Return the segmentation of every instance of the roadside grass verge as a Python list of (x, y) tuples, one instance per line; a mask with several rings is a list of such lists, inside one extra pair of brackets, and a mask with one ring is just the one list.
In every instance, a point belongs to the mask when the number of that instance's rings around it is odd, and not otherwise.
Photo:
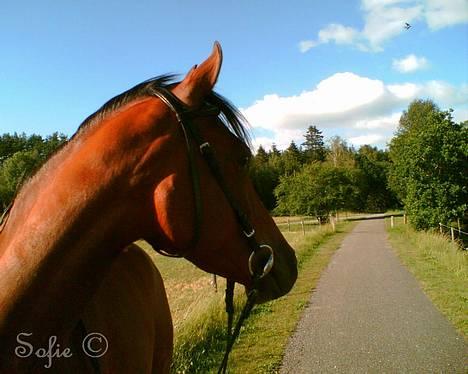
[(281, 298), (258, 306), (254, 309), (252, 317), (245, 326), (230, 356), (229, 368), (231, 373), (278, 373), (288, 339), (294, 331), (298, 321), (304, 309), (309, 303), (311, 293), (315, 288), (322, 272), (328, 265), (331, 257), (338, 248), (344, 237), (354, 227), (356, 223), (340, 223), (335, 234), (328, 225), (310, 234), (303, 235), (283, 233), (287, 240), (296, 250), (299, 270), (297, 282), (289, 294)]
[[(244, 326), (231, 354), (229, 364), (229, 373), (274, 373), (279, 369), (286, 344), (302, 312), (309, 300), (311, 292), (315, 287), (321, 273), (328, 264), (331, 256), (354, 224), (342, 223), (337, 226), (337, 233), (333, 232), (330, 226), (325, 225), (303, 235), (302, 233), (284, 232), (283, 234), (296, 251), (298, 259), (299, 273), (298, 279), (292, 291), (284, 297), (255, 307), (251, 316)], [(224, 309), (224, 295), (225, 281), (218, 280), (218, 293), (211, 284), (212, 276), (201, 271), (185, 260), (169, 259), (157, 255), (143, 242), (139, 242), (150, 254), (163, 275), (175, 328), (175, 341), (173, 367), (173, 373), (205, 373), (216, 372), (223, 355), (225, 346), (226, 315)], [(244, 289), (238, 286), (236, 290), (235, 302), (237, 313), (241, 309), (245, 300)]]
[(447, 317), (461, 334), (468, 340), (468, 252), (460, 250), (457, 244), (450, 242), (449, 238), (436, 232), (430, 232), (416, 231), (409, 226), (397, 221), (395, 226), (392, 230), (387, 223), (389, 238), (393, 248), (401, 260), (418, 280), (424, 291), (441, 312)]

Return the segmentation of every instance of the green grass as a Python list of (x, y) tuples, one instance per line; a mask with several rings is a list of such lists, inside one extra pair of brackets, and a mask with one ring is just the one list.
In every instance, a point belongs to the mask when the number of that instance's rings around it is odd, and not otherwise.
[[(297, 282), (292, 291), (285, 297), (255, 307), (240, 336), (231, 354), (229, 365), (229, 373), (273, 373), (279, 368), (286, 343), (310, 297), (310, 293), (314, 288), (322, 271), (327, 265), (331, 256), (338, 247), (345, 234), (349, 231), (353, 224), (339, 224), (334, 234), (328, 224), (306, 232), (305, 236), (300, 232), (287, 232), (283, 233), (290, 244), (295, 248), (299, 265), (299, 274)], [(224, 293), (225, 281), (218, 280), (219, 291), (216, 293), (211, 283), (212, 276), (198, 269), (185, 260), (169, 259), (155, 254), (144, 242), (140, 242), (150, 253), (163, 276), (168, 296), (175, 328), (175, 340), (173, 373), (201, 373), (216, 372), (224, 352), (225, 342), (226, 317), (224, 310)], [(244, 291), (238, 286), (235, 299), (237, 311), (241, 308), (245, 300)]]
[(417, 232), (408, 225), (403, 225), (401, 220), (397, 220), (393, 229), (389, 228), (389, 222), (387, 222), (389, 237), (392, 246), (402, 261), (418, 280), (424, 291), (437, 307), (453, 324), (464, 337), (468, 340), (468, 251), (462, 251), (456, 243), (452, 243), (448, 237), (441, 235), (437, 232)]
[(257, 307), (253, 316), (248, 322), (237, 343), (231, 355), (229, 367), (231, 373), (275, 373), (279, 371), (285, 348), (289, 338), (294, 331), (297, 323), (304, 309), (308, 304), (312, 290), (314, 289), (322, 272), (327, 266), (331, 257), (338, 247), (346, 234), (350, 231), (354, 224), (347, 223), (338, 225), (337, 232), (333, 233), (330, 227), (326, 226), (305, 236), (285, 233), (287, 239), (297, 252), (299, 271), (298, 279), (292, 291), (284, 297)]

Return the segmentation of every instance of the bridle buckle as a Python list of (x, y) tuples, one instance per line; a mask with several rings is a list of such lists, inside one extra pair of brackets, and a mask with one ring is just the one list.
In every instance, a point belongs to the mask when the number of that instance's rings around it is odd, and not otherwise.
[(255, 230), (253, 227), (250, 232), (243, 231), (244, 235), (248, 238), (250, 238), (254, 236), (255, 234)]

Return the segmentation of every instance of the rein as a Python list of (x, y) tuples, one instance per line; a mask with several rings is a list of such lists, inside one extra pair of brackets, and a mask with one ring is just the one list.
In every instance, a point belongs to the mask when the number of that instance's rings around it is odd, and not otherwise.
[[(198, 147), (202, 157), (205, 161), (234, 212), (238, 223), (241, 228), (249, 246), (252, 250), (248, 263), (250, 273), (252, 277), (252, 288), (248, 294), (246, 303), (233, 329), (234, 311), (233, 299), (235, 282), (228, 278), (225, 297), (226, 311), (228, 316), (227, 339), (226, 351), (217, 374), (226, 372), (229, 355), (236, 339), (244, 322), (248, 317), (256, 301), (258, 290), (258, 284), (260, 279), (270, 272), (273, 266), (274, 260), (273, 249), (268, 245), (258, 243), (255, 237), (255, 230), (244, 212), (228, 187), (211, 145), (206, 142), (198, 130), (193, 124), (192, 119), (198, 117), (212, 115), (219, 115), (220, 111), (216, 106), (207, 103), (199, 110), (190, 109), (169, 90), (160, 86), (153, 90), (152, 94), (162, 100), (174, 113), (185, 137), (195, 204), (195, 224), (194, 234), (190, 248), (194, 248), (198, 242), (202, 220), (202, 209), (199, 174), (195, 162), (195, 156), (192, 144), (195, 143)], [(172, 257), (184, 257), (186, 253), (172, 255), (160, 249), (155, 250), (161, 254)]]

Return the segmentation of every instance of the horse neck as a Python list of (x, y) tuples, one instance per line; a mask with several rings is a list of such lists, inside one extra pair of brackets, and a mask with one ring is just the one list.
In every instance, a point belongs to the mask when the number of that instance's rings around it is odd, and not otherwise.
[[(80, 135), (51, 159), (25, 187), (18, 197), (6, 226), (0, 236), (0, 337), (3, 347), (8, 347), (7, 341), (13, 343), (18, 333), (28, 331), (33, 333), (38, 342), (45, 341), (48, 337), (71, 329), (85, 305), (99, 284), (115, 256), (127, 245), (140, 237), (141, 231), (146, 226), (144, 201), (138, 201), (138, 196), (149, 196), (146, 192), (138, 189), (138, 182), (135, 176), (136, 165), (144, 158), (151, 143), (140, 133), (150, 131), (138, 122), (133, 129), (134, 139), (128, 139), (131, 113), (126, 113), (128, 117), (111, 119), (88, 130), (89, 134)], [(134, 118), (138, 115), (138, 108), (134, 108)], [(3, 354), (0, 348), (0, 362)]]

